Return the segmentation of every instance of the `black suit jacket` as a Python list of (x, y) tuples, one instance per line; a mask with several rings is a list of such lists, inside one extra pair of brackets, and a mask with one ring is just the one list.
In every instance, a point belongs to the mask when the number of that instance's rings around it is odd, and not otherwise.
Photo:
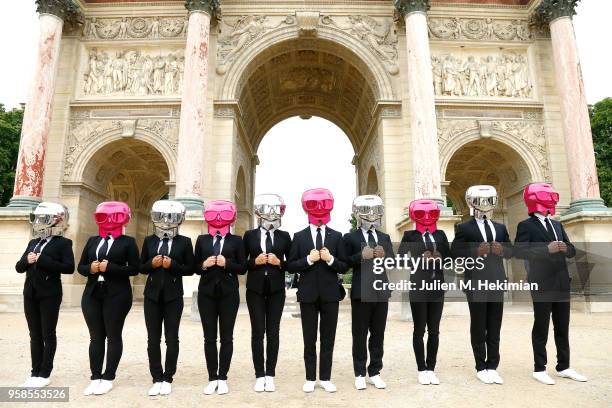
[[(135, 240), (132, 236), (121, 235), (115, 239), (105, 259), (108, 260), (108, 266), (105, 273), (101, 273), (104, 278), (108, 295), (111, 296), (126, 291), (131, 291), (130, 276), (137, 276), (140, 265), (138, 248)], [(96, 250), (100, 242), (103, 238), (99, 236), (92, 236), (88, 240), (83, 250), (81, 258), (77, 269), (79, 273), (88, 278), (84, 291), (83, 296), (91, 296), (98, 279), (99, 273), (90, 273), (90, 267), (91, 263), (97, 260), (96, 254)]]
[(205, 270), (202, 267), (202, 263), (215, 252), (213, 250), (214, 237), (209, 234), (201, 235), (197, 238), (195, 250), (196, 273), (201, 276), (198, 288), (200, 293), (210, 296), (224, 296), (238, 291), (239, 285), (237, 275), (241, 275), (246, 273), (246, 263), (244, 245), (241, 237), (228, 233), (225, 238), (221, 253), (226, 259), (226, 264), (225, 268), (215, 265)]
[(147, 279), (144, 291), (144, 296), (152, 300), (157, 302), (161, 291), (163, 290), (163, 298), (164, 302), (168, 302), (177, 298), (182, 297), (184, 293), (183, 288), (182, 276), (191, 276), (194, 272), (194, 259), (192, 242), (190, 238), (180, 235), (173, 237), (169, 256), (172, 260), (170, 268), (166, 269), (162, 267), (157, 268), (153, 268), (152, 263), (152, 259), (158, 255), (158, 249), (160, 242), (160, 238), (155, 235), (150, 235), (145, 238), (141, 254), (141, 265), (140, 269), (142, 274), (149, 275)]
[[(431, 268), (425, 268), (421, 263), (414, 273), (411, 272), (410, 281), (414, 283), (417, 290), (410, 291), (409, 295), (410, 299), (415, 301), (436, 299), (443, 295), (444, 291), (440, 290), (428, 291), (420, 291), (422, 282), (432, 283), (433, 281), (444, 282), (444, 272), (442, 268), (438, 268), (439, 261), (430, 263)], [(423, 239), (423, 234), (416, 230), (405, 231), (398, 251), (400, 256), (409, 253), (413, 259), (420, 258), (427, 249)], [(450, 245), (444, 231), (439, 229), (432, 233), (435, 243), (435, 249), (441, 254), (442, 262), (451, 256)], [(424, 263), (424, 258), (420, 261)]]
[(71, 240), (60, 236), (55, 236), (46, 244), (39, 256), (38, 261), (30, 265), (27, 261), (27, 255), (32, 252), (40, 240), (39, 238), (31, 240), (28, 244), (25, 251), (19, 261), (16, 263), (15, 268), (18, 273), (26, 273), (26, 277), (24, 285), (23, 296), (30, 298), (41, 298), (62, 295), (62, 287), (60, 275), (74, 273), (75, 264)]
[(289, 273), (300, 273), (297, 295), (298, 302), (315, 302), (319, 299), (323, 302), (339, 302), (343, 296), (343, 288), (338, 282), (338, 274), (346, 273), (347, 267), (345, 261), (344, 246), (342, 240), (342, 234), (328, 227), (325, 228), (324, 246), (329, 250), (334, 259), (333, 264), (329, 265), (321, 259), (310, 266), (306, 258), (315, 247), (309, 226), (303, 230), (298, 232), (294, 236), (291, 247), (288, 265)]
[(518, 224), (515, 242), (515, 257), (526, 260), (529, 283), (538, 283), (538, 292), (532, 291), (532, 297), (544, 300), (558, 300), (559, 295), (566, 298), (570, 289), (570, 278), (566, 260), (575, 256), (576, 252), (575, 248), (571, 243), (561, 223), (551, 219), (551, 223), (559, 239), (566, 243), (568, 249), (567, 253), (550, 254), (547, 247), (551, 240), (545, 228), (536, 216), (533, 215)]
[[(363, 293), (364, 300), (371, 301), (377, 300), (382, 301), (388, 300), (391, 295), (390, 291), (386, 290), (375, 290), (372, 286), (375, 280), (380, 280), (388, 283), (388, 277), (385, 271), (379, 275), (373, 274), (373, 260), (362, 260), (362, 250), (368, 244), (360, 227), (356, 230), (348, 233), (344, 235), (343, 239), (345, 251), (345, 261), (352, 271), (351, 299), (362, 299), (362, 288), (367, 288), (367, 292)], [(378, 239), (377, 243), (384, 248), (385, 254), (385, 258), (394, 258), (392, 243), (389, 235), (383, 232), (376, 230), (376, 235)]]
[(273, 293), (285, 289), (285, 272), (287, 268), (286, 260), (288, 259), (291, 246), (291, 238), (288, 232), (280, 230), (275, 230), (273, 236), (273, 242), (272, 251), (281, 262), (279, 266), (274, 266), (270, 264), (256, 265), (255, 260), (260, 254), (264, 252), (261, 247), (261, 241), (262, 231), (259, 227), (245, 233), (243, 240), (244, 241), (248, 272), (246, 285), (247, 289), (263, 295), (266, 272), (270, 283), (270, 292)]
[[(495, 241), (501, 243), (504, 249), (503, 256), (498, 256), (490, 252), (483, 260), (484, 269), (472, 268), (465, 268), (464, 277), (464, 282), (471, 282), (473, 293), (479, 293), (480, 296), (490, 292), (484, 292), (478, 291), (478, 281), (501, 282), (505, 282), (507, 279), (503, 259), (508, 259), (512, 258), (513, 248), (507, 229), (503, 224), (490, 220), (493, 225), (495, 232)], [(475, 217), (463, 223), (455, 226), (455, 236), (452, 246), (452, 253), (454, 258), (469, 258), (476, 259), (478, 256), (478, 249), (480, 244), (485, 241), (481, 233)], [(494, 293), (489, 293), (494, 296), (499, 296), (499, 293)]]

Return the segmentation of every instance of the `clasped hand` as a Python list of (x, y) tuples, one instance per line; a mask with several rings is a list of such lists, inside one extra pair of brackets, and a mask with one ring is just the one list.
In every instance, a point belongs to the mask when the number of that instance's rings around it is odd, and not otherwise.
[(152, 264), (153, 268), (157, 268), (162, 267), (165, 269), (171, 268), (172, 260), (170, 257), (161, 255), (156, 255), (152, 260)]
[(314, 249), (311, 250), (309, 255), (308, 257), (310, 261), (310, 262), (314, 263), (320, 260), (322, 260), (325, 262), (329, 262), (332, 258), (332, 256), (328, 248), (324, 247), (320, 250)]
[(279, 258), (273, 253), (265, 254), (266, 253), (261, 253), (260, 255), (256, 257), (255, 262), (256, 265), (259, 265), (270, 264), (274, 266), (279, 266), (281, 262)]
[(385, 252), (383, 247), (379, 245), (377, 245), (377, 246), (373, 248), (369, 246), (365, 246), (362, 251), (362, 259), (382, 258), (385, 256)]
[(554, 241), (548, 244), (548, 250), (550, 254), (555, 254), (560, 252), (565, 253), (567, 253), (567, 245), (565, 242), (561, 241)]
[(97, 273), (102, 273), (106, 272), (108, 265), (108, 261), (106, 260), (102, 260), (104, 261), (93, 261), (90, 266), (90, 272), (94, 274)]
[(211, 256), (206, 259), (203, 263), (203, 268), (209, 268), (215, 265), (225, 268), (226, 264), (226, 259), (223, 255), (219, 255), (217, 256)]

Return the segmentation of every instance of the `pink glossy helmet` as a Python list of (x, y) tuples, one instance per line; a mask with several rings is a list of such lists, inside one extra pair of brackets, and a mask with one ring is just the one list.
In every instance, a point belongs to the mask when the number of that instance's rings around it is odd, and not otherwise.
[(236, 205), (233, 202), (225, 200), (214, 200), (207, 203), (204, 210), (204, 217), (208, 225), (208, 233), (214, 236), (219, 233), (224, 236), (229, 233), (231, 225), (235, 222), (237, 215)]
[(99, 230), (99, 234), (102, 238), (111, 235), (114, 239), (124, 234), (126, 224), (128, 224), (131, 218), (131, 212), (129, 207), (125, 202), (111, 201), (103, 202), (98, 205), (94, 214), (94, 218)]
[(545, 183), (532, 183), (525, 187), (523, 195), (524, 201), (528, 209), (528, 214), (539, 213), (545, 216), (549, 214), (551, 215), (555, 215), (556, 209), (556, 205), (559, 200), (559, 195), (553, 188), (551, 184)]
[(422, 233), (426, 231), (432, 233), (437, 230), (437, 222), (440, 216), (440, 210), (438, 205), (435, 201), (428, 199), (419, 199), (411, 202), (409, 206), (409, 215), (416, 225), (416, 230)]
[(302, 206), (304, 210), (308, 215), (309, 223), (316, 225), (320, 225), (327, 224), (331, 218), (330, 214), (334, 206), (334, 198), (330, 190), (322, 188), (316, 188), (305, 191), (302, 196)]

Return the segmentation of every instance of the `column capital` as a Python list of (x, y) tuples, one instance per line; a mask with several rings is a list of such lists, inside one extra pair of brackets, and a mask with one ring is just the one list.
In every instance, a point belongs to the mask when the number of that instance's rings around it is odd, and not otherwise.
[(540, 18), (548, 23), (549, 23), (560, 17), (573, 17), (576, 13), (576, 7), (580, 0), (542, 0), (536, 11)]
[(210, 15), (211, 17), (217, 13), (220, 7), (220, 0), (185, 0), (185, 7), (189, 12), (200, 11), (204, 12)]
[(429, 10), (430, 4), (429, 0), (394, 0), (394, 4), (395, 8), (399, 14), (403, 17), (405, 17), (409, 14), (415, 12), (421, 12), (425, 13)]
[(68, 20), (78, 19), (77, 15), (80, 15), (80, 10), (78, 6), (71, 0), (36, 0), (37, 12), (40, 14), (49, 14), (54, 15), (61, 19), (65, 22)]

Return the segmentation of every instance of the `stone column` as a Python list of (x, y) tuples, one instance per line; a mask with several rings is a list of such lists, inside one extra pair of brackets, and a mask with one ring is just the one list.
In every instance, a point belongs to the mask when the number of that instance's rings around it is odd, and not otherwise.
[(73, 18), (79, 13), (78, 7), (70, 0), (36, 0), (39, 16), (39, 35), (38, 52), (33, 78), (30, 84), (24, 115), (13, 197), (9, 203), (10, 207), (34, 207), (41, 201), (47, 143), (50, 128), (53, 102), (63, 26), (66, 19)]
[(560, 104), (560, 112), (564, 137), (571, 196), (570, 213), (584, 209), (592, 210), (596, 208), (605, 209), (600, 194), (588, 108), (584, 87), (578, 51), (572, 20), (578, 0), (543, 0), (537, 11), (542, 18), (549, 23), (551, 36), (556, 83)]
[(429, 0), (395, 0), (395, 6), (400, 15), (405, 19), (407, 55), (408, 93), (409, 97), (408, 106), (412, 145), (413, 169), (415, 189), (415, 198), (432, 198), (442, 202), (441, 198), (439, 153), (435, 106), (435, 99), (426, 13), (429, 6)]
[(204, 165), (204, 145), (206, 126), (206, 117), (208, 94), (208, 78), (209, 35), (211, 18), (219, 7), (219, 0), (186, 0), (185, 6), (189, 11), (188, 30), (185, 54), (184, 86), (182, 95), (176, 178), (176, 199), (183, 202), (189, 210), (199, 210), (203, 207), (202, 190), (202, 173)]

